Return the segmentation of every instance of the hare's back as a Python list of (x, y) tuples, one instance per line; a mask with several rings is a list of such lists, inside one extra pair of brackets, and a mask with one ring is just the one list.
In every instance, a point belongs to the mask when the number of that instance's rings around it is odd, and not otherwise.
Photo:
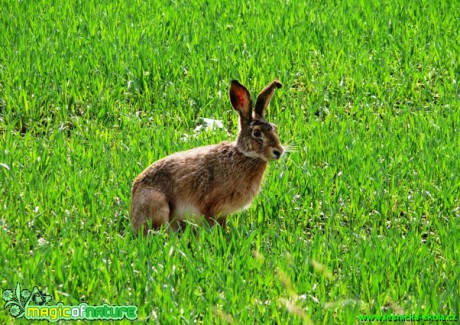
[(161, 190), (167, 194), (173, 194), (172, 191), (176, 192), (182, 189), (191, 191), (193, 187), (199, 187), (207, 178), (211, 177), (210, 172), (216, 169), (216, 165), (222, 164), (225, 159), (221, 151), (229, 151), (233, 150), (233, 144), (224, 142), (220, 144), (200, 147), (172, 154), (153, 163), (142, 172), (135, 180), (133, 186), (133, 193), (137, 187), (151, 187)]

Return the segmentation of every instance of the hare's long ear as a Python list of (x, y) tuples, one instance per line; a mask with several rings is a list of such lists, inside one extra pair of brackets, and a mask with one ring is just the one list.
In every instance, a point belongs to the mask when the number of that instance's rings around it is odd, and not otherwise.
[(239, 113), (240, 117), (240, 121), (241, 129), (250, 124), (252, 117), (252, 103), (249, 91), (241, 84), (238, 81), (234, 80), (231, 83), (230, 92), (230, 98), (233, 108)]
[(258, 96), (255, 107), (255, 117), (259, 118), (263, 118), (264, 112), (270, 102), (271, 99), (274, 93), (276, 88), (282, 88), (282, 84), (277, 80), (275, 80), (272, 82), (261, 91)]

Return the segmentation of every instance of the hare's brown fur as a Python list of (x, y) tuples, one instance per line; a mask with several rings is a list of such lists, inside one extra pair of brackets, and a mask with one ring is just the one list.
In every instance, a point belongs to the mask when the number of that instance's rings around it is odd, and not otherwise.
[(269, 160), (278, 159), (284, 152), (276, 133), (276, 127), (263, 119), (263, 114), (275, 89), (282, 86), (276, 79), (259, 94), (254, 114), (252, 114), (252, 101), (246, 88), (234, 80), (230, 91), (231, 103), (240, 116), (240, 132), (236, 143), (225, 142), (173, 154), (154, 163), (142, 172), (134, 182), (132, 190), (131, 215), (134, 233), (138, 232), (143, 227), (146, 234), (150, 228), (157, 229), (164, 225), (176, 231), (186, 219), (199, 224), (203, 216), (211, 226), (216, 222), (225, 227), (227, 216), (248, 206), (259, 191), (265, 169)]

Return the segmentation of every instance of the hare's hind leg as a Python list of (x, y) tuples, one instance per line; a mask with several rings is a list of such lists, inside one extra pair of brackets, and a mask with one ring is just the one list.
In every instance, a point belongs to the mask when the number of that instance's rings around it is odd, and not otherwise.
[(143, 226), (144, 228), (144, 236), (148, 233), (149, 229), (158, 229), (163, 225), (167, 226), (169, 222), (170, 210), (166, 196), (162, 192), (153, 189), (145, 188), (139, 189), (134, 193), (133, 193), (131, 205), (131, 215), (133, 230), (136, 235)]

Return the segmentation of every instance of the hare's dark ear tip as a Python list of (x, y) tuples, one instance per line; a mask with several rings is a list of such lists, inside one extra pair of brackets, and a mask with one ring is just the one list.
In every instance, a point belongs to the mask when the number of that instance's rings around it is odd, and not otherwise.
[(282, 86), (282, 84), (277, 80), (279, 79), (275, 79), (273, 82), (277, 88), (281, 88)]
[(232, 85), (238, 86), (242, 86), (242, 84), (238, 81), (234, 79), (231, 81), (231, 85), (234, 86)]

